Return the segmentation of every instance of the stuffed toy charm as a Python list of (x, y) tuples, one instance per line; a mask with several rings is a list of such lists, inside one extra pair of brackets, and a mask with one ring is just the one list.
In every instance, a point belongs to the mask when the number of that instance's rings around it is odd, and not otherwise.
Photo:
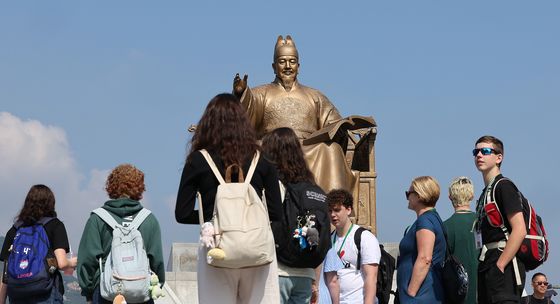
[(162, 290), (160, 285), (159, 284), (159, 280), (158, 276), (154, 273), (152, 273), (150, 281), (150, 287), (149, 287), (151, 298), (155, 300), (156, 299), (160, 297), (164, 297), (165, 295)]
[(307, 230), (309, 229), (306, 227), (301, 227), (303, 228), (298, 228), (294, 230), (293, 237), (294, 239), (298, 239), (299, 241), (299, 245), (302, 250), (306, 248), (308, 246), (306, 238)]
[(220, 248), (213, 248), (209, 250), (207, 254), (207, 263), (209, 264), (214, 260), (221, 260), (225, 259), (226, 255), (224, 251)]
[(113, 301), (113, 304), (127, 304), (127, 303), (123, 295), (120, 294), (116, 296)]
[(307, 241), (311, 247), (316, 246), (319, 244), (319, 233), (317, 229), (313, 227), (307, 229), (306, 236)]
[(215, 232), (213, 224), (210, 222), (205, 222), (201, 227), (201, 234), (200, 238), (201, 244), (207, 248), (214, 248), (215, 246), (214, 236)]

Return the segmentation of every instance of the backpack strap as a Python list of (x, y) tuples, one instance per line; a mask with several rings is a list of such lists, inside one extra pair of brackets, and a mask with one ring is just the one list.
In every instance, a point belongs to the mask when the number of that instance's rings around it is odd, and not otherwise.
[(248, 172), (245, 178), (245, 184), (248, 185), (249, 185), (253, 175), (256, 169), (260, 155), (260, 152), (257, 150), (253, 158)]
[(45, 225), (52, 220), (56, 218), (57, 217), (44, 217), (42, 218), (38, 221), (35, 223), (40, 224), (44, 226)]
[(362, 227), (358, 227), (354, 235), (354, 242), (357, 248), (357, 256), (356, 269), (359, 271), (361, 267), (361, 238), (363, 231), (367, 230), (366, 229)]
[[(504, 177), (502, 177), (494, 183), (491, 189), (492, 196), (490, 197), (490, 191), (488, 191), (487, 198), (487, 203), (490, 198), (494, 200), (494, 201), (499, 212), (500, 212), (500, 216), (502, 216), (502, 224), (500, 227), (502, 231), (503, 231), (505, 236), (506, 242), (509, 240), (509, 231), (508, 231), (506, 226), (505, 225), (505, 220), (508, 218), (504, 218), (498, 205), (495, 201), (495, 191), (499, 182), (503, 180), (509, 180), (508, 178)], [(517, 286), (521, 286), (522, 284), (519, 268), (516, 257), (515, 255), (511, 261), (513, 265), (514, 270), (514, 274)]]
[[(210, 155), (207, 150), (203, 149), (199, 150), (206, 160), (215, 176), (218, 180), (220, 184), (226, 184), (226, 182), (222, 176), (216, 165), (212, 159)], [(245, 178), (244, 183), (248, 185), (249, 184), (251, 180), (257, 165), (260, 154), (261, 153), (257, 150), (253, 158), (248, 172)]]
[[(56, 218), (57, 217), (42, 217), (42, 218), (38, 220), (35, 224), (39, 224), (44, 226), (45, 225), (52, 220)], [(24, 222), (19, 220), (15, 222), (13, 226), (16, 230), (17, 229), (23, 226)]]
[(99, 207), (101, 208), (94, 209), (92, 212), (99, 216), (101, 219), (113, 229), (114, 229), (120, 226), (109, 212), (103, 208)]
[(203, 155), (211, 169), (215, 176), (218, 180), (220, 184), (224, 184), (226, 183), (224, 179), (218, 169), (207, 150), (203, 149), (199, 152)]
[(151, 213), (151, 211), (145, 208), (142, 208), (136, 215), (133, 220), (130, 224), (128, 228), (131, 229), (138, 229), (139, 227), (143, 222)]

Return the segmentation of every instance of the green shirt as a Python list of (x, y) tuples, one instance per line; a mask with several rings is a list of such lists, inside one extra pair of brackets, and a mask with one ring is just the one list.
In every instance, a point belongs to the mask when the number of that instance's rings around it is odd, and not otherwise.
[(444, 222), (447, 232), (450, 251), (462, 262), (469, 276), (469, 290), (464, 304), (476, 304), (478, 258), (479, 254), (479, 250), (476, 249), (473, 225), (476, 219), (476, 213), (469, 211), (458, 211)]

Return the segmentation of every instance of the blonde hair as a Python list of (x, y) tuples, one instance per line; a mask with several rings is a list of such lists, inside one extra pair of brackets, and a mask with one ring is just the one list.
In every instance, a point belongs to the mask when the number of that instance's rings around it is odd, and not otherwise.
[(458, 207), (465, 206), (469, 205), (474, 197), (474, 187), (471, 180), (467, 177), (462, 176), (454, 179), (449, 186), (449, 197), (454, 207)]
[(437, 181), (433, 177), (429, 176), (421, 176), (413, 179), (411, 185), (413, 189), (418, 195), (423, 204), (429, 207), (435, 207), (436, 203), (439, 198), (440, 194), (440, 187)]

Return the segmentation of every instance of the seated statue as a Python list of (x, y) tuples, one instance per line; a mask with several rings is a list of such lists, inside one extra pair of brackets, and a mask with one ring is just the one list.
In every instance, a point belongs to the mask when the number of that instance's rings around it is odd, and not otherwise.
[(357, 194), (359, 172), (353, 171), (345, 155), (348, 144), (349, 131), (357, 129), (370, 128), (374, 127), (375, 123), (371, 117), (363, 117), (353, 116), (344, 120), (336, 108), (327, 97), (317, 90), (300, 84), (297, 80), (299, 65), (299, 55), (292, 38), (279, 36), (274, 51), (272, 67), (276, 76), (272, 83), (250, 88), (247, 84), (247, 74), (242, 78), (237, 74), (234, 79), (233, 86), (233, 92), (241, 101), (246, 110), (259, 138), (268, 132), (280, 127), (291, 127), (302, 141), (305, 156), (308, 164), (315, 177), (317, 184), (327, 192), (333, 189), (342, 188)]

